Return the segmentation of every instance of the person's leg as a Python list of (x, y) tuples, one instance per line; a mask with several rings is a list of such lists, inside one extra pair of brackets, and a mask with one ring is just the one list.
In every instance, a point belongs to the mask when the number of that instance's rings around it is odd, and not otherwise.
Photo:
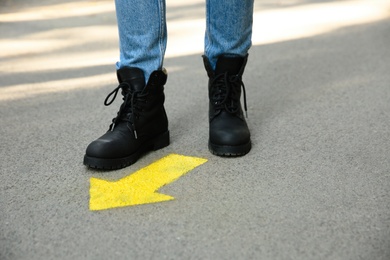
[(218, 57), (223, 54), (234, 54), (244, 57), (246, 56), (251, 45), (253, 17), (253, 8), (254, 0), (228, 0), (224, 1), (216, 0), (206, 0), (206, 23), (205, 46), (205, 56), (208, 58), (213, 69), (215, 69), (216, 62)]
[(161, 69), (166, 48), (167, 40), (166, 17), (166, 7), (165, 0), (115, 0), (119, 35), (120, 59), (117, 63), (117, 69), (125, 67), (137, 67), (144, 71), (146, 80), (147, 80), (152, 72)]
[(251, 43), (253, 16), (253, 0), (229, 0), (225, 1), (213, 0), (207, 0), (207, 22), (205, 40), (205, 48), (204, 63), (209, 79), (209, 149), (211, 153), (220, 156), (227, 156), (232, 157), (245, 155), (250, 151), (251, 147), (250, 133), (244, 116), (240, 100), (241, 96), (241, 89), (243, 89), (244, 97), (244, 106), (246, 111), (246, 103), (245, 88), (242, 81), (242, 77), (246, 64), (249, 50)]
[(166, 43), (165, 0), (116, 0), (116, 5), (120, 44), (120, 60), (117, 64), (117, 76), (119, 84), (107, 97), (104, 104), (111, 105), (120, 91), (123, 96), (123, 102), (116, 116), (113, 120), (107, 132), (88, 146), (84, 158), (84, 164), (92, 168), (109, 170), (123, 168), (137, 161), (140, 156), (149, 151), (159, 149), (169, 145), (168, 119), (163, 105), (165, 99), (164, 88), (167, 78), (167, 73), (162, 67)]

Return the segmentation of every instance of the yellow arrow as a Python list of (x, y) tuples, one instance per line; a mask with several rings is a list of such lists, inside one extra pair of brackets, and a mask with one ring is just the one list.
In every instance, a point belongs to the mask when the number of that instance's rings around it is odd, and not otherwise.
[(180, 177), (198, 166), (203, 164), (208, 161), (202, 158), (192, 157), (175, 154), (171, 154), (147, 166), (128, 176), (113, 182), (95, 178), (90, 178), (90, 210), (102, 210), (112, 208), (167, 201), (174, 199), (174, 197), (155, 192), (163, 186), (174, 181)]

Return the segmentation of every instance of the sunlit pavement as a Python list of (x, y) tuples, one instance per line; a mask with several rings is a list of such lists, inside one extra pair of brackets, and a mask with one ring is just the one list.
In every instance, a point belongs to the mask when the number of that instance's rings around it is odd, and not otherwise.
[[(146, 155), (135, 165), (113, 172), (90, 171), (81, 164), (87, 144), (106, 131), (120, 104), (119, 100), (109, 107), (103, 105), (104, 98), (116, 86), (115, 65), (118, 55), (114, 1), (16, 1), (6, 0), (0, 4), (0, 249), (0, 259), (293, 259), (390, 259), (390, 39), (390, 2), (386, 0), (323, 1), (319, 0), (265, 0), (255, 2), (253, 45), (244, 77), (248, 98), (248, 122), (252, 133), (253, 149), (246, 157), (231, 159), (216, 158), (207, 151), (207, 80), (201, 58), (205, 25), (203, 0), (166, 0), (169, 36), (165, 65), (169, 73), (166, 107), (170, 121), (171, 143), (169, 147)], [(205, 158), (207, 162), (158, 190), (176, 199), (164, 202), (94, 211), (89, 208), (91, 177), (111, 181), (121, 179), (170, 154), (177, 154)]]

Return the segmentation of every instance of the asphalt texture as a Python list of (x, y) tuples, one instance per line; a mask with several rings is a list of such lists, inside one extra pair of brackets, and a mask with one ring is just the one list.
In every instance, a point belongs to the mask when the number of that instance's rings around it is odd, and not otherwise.
[[(120, 99), (108, 108), (103, 105), (104, 97), (116, 87), (115, 64), (118, 55), (117, 30), (113, 1), (8, 1), (0, 2), (0, 259), (333, 259), (390, 259), (390, 4), (385, 1), (275, 1), (256, 1), (255, 8), (254, 40), (244, 78), (248, 104), (248, 122), (252, 136), (253, 148), (247, 156), (231, 159), (214, 156), (208, 151), (207, 80), (201, 57), (204, 20), (204, 1), (167, 1), (169, 40), (165, 66), (169, 73), (166, 89), (166, 107), (169, 118), (171, 137), (171, 146), (147, 154), (134, 165), (117, 171), (103, 172), (88, 169), (82, 163), (86, 146), (106, 131), (120, 104)], [(205, 158), (209, 161), (158, 191), (176, 198), (172, 201), (96, 211), (88, 210), (90, 178), (118, 180), (172, 153)]]

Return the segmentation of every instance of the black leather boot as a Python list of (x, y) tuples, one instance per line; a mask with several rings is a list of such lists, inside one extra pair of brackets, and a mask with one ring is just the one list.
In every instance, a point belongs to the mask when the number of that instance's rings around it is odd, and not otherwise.
[(241, 88), (243, 89), (244, 99), (244, 103), (245, 113), (247, 109), (245, 89), (242, 79), (243, 72), (247, 61), (247, 56), (243, 57), (235, 55), (222, 55), (218, 58), (215, 71), (213, 70), (207, 57), (203, 56), (204, 63), (209, 79), (209, 148), (210, 152), (218, 156), (231, 157), (241, 156), (246, 154), (250, 151), (251, 147), (250, 133), (246, 122), (243, 113), (240, 100), (241, 94)]
[(124, 102), (122, 104), (108, 131), (102, 136), (93, 142), (87, 147), (84, 159), (84, 164), (92, 168), (107, 170), (119, 169), (130, 165), (136, 162), (142, 154), (149, 151), (159, 149), (169, 145), (169, 139), (168, 122), (165, 110), (163, 105), (165, 98), (163, 90), (167, 79), (167, 74), (165, 70), (154, 71), (151, 75), (146, 85), (143, 71), (137, 68), (123, 68), (117, 71), (119, 86), (110, 93), (105, 100), (105, 105), (108, 106), (114, 101), (120, 89), (121, 90)]

